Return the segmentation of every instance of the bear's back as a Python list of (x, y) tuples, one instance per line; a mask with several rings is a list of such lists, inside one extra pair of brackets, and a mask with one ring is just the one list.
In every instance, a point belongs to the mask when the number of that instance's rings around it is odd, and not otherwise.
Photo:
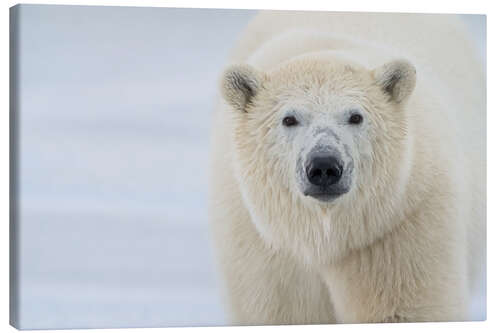
[[(415, 63), (418, 72), (430, 73), (442, 83), (438, 87), (445, 87), (453, 101), (453, 105), (458, 105), (462, 111), (450, 114), (461, 123), (460, 127), (468, 126), (471, 135), (464, 139), (464, 145), (473, 137), (483, 137), (485, 132), (485, 109), (486, 102), (485, 70), (468, 30), (458, 15), (434, 14), (361, 13), (333, 12), (264, 11), (258, 14), (250, 23), (234, 49), (230, 60), (234, 63), (248, 62), (268, 42), (290, 32), (293, 34), (299, 31), (316, 31), (320, 34), (330, 34), (337, 37), (341, 36), (345, 40), (351, 39), (357, 43), (366, 43), (392, 49), (395, 57), (404, 57)], [(485, 148), (485, 142), (480, 141), (475, 145), (475, 149)], [(281, 57), (287, 57), (277, 45)], [(296, 43), (300, 43), (299, 36)], [(303, 39), (307, 43), (309, 39)]]

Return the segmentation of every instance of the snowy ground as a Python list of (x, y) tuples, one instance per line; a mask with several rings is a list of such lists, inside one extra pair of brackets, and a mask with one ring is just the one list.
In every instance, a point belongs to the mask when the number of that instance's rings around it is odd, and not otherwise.
[[(229, 50), (254, 11), (42, 6), (22, 6), (21, 11), (21, 33), (20, 62), (21, 66), (20, 151), (20, 320), (22, 328), (66, 328), (224, 325), (225, 320), (218, 289), (218, 281), (214, 267), (206, 200), (207, 180), (208, 142), (217, 78), (224, 65)], [(469, 18), (473, 33), (481, 35), (482, 20)], [(484, 53), (484, 42), (481, 38), (478, 49)]]

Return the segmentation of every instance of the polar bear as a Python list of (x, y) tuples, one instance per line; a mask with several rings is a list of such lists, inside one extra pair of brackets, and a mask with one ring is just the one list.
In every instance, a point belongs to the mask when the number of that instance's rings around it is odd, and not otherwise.
[(486, 180), (485, 99), (484, 71), (460, 18), (453, 15), (288, 12), (270, 11), (257, 15), (243, 34), (221, 79), (221, 98), (215, 114), (212, 148), (210, 207), (218, 261), (225, 287), (225, 295), (232, 324), (283, 324), (454, 321), (470, 320), (471, 290), (485, 280), (480, 274), (485, 262), (485, 184)]

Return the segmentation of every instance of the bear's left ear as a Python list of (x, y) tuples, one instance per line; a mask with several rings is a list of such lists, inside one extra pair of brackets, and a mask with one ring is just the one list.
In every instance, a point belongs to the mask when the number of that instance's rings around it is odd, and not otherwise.
[(379, 85), (385, 93), (389, 95), (391, 100), (397, 103), (400, 103), (406, 101), (413, 91), (416, 83), (416, 69), (411, 63), (405, 60), (396, 60), (385, 64), (372, 72), (377, 85)]
[(247, 112), (248, 105), (257, 94), (262, 86), (263, 74), (252, 67), (248, 65), (243, 64), (241, 65), (234, 65), (228, 68), (224, 73), (221, 80), (221, 93), (226, 102), (237, 110), (243, 112)]

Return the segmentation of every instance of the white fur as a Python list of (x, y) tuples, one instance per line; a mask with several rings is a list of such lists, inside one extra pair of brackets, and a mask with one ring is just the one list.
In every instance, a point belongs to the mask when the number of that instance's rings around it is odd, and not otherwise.
[[(232, 67), (223, 76), (222, 95), (214, 120), (211, 201), (211, 210), (220, 268), (225, 282), (228, 307), (233, 324), (294, 324), (307, 323), (468, 320), (467, 305), (485, 256), (485, 145), (485, 89), (484, 74), (474, 53), (466, 31), (457, 17), (444, 15), (267, 12), (257, 16), (247, 28), (233, 54), (232, 63), (248, 65)], [(328, 205), (300, 194), (293, 170), (300, 151), (310, 144), (306, 130), (291, 133), (283, 130), (279, 121), (292, 108), (306, 118), (310, 127), (326, 124), (336, 131), (347, 149), (352, 150), (355, 167), (353, 185), (350, 191)], [(407, 59), (416, 69), (416, 87), (408, 80), (392, 101), (381, 89), (385, 71), (396, 63), (393, 59)], [(339, 125), (343, 110), (354, 105), (366, 111), (367, 120), (358, 130)], [(250, 86), (242, 90), (234, 75), (239, 79), (250, 79)], [(412, 80), (413, 71), (405, 74)]]

